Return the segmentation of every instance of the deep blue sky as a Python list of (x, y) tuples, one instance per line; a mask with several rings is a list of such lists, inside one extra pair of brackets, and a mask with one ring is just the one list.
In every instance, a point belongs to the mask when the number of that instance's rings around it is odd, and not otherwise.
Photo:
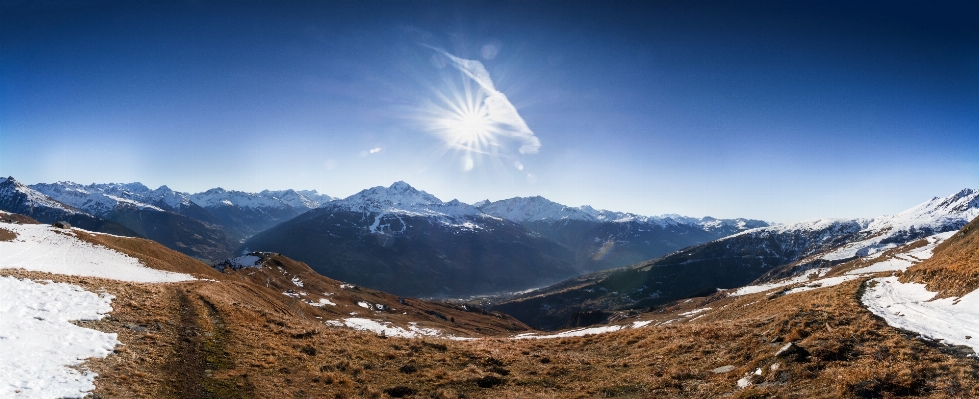
[[(747, 217), (786, 222), (817, 217), (867, 217), (894, 213), (935, 196), (945, 196), (965, 187), (979, 188), (979, 28), (979, 7), (975, 3), (776, 1), (557, 2), (157, 2), (7, 2), (0, 5), (0, 173), (30, 183), (70, 180), (81, 183), (139, 181), (194, 192), (218, 186), (246, 191), (293, 188), (346, 196), (368, 187), (402, 180), (443, 198), (475, 202), (538, 194), (562, 203), (649, 214), (677, 213), (692, 216)], [(484, 63), (498, 91), (504, 93), (542, 145), (536, 154), (521, 154), (505, 139), (496, 155), (470, 154), (469, 171), (465, 153), (449, 150), (421, 119), (436, 96), (471, 83), (434, 49)]]

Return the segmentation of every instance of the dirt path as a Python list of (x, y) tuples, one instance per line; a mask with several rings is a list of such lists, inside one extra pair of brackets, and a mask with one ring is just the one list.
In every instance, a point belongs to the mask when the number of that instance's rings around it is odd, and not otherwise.
[(242, 378), (231, 373), (235, 365), (234, 360), (225, 347), (231, 335), (218, 308), (199, 294), (178, 289), (175, 294), (180, 307), (180, 323), (178, 327), (179, 338), (176, 344), (178, 356), (169, 370), (178, 384), (179, 398), (242, 398), (249, 397), (249, 388)]

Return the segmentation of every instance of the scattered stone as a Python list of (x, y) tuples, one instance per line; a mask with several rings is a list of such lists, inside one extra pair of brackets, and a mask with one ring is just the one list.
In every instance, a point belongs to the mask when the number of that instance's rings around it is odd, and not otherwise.
[(144, 327), (132, 324), (124, 324), (123, 327), (124, 327), (139, 333), (145, 332), (148, 330)]
[(775, 357), (786, 358), (790, 358), (803, 359), (809, 356), (809, 352), (804, 349), (793, 342), (789, 342), (780, 349), (775, 353)]
[(717, 374), (727, 373), (736, 369), (736, 367), (732, 365), (725, 365), (711, 370), (712, 373)]
[(67, 229), (71, 229), (71, 225), (67, 222), (63, 221), (58, 221), (54, 223), (53, 222), (53, 226), (58, 228)]

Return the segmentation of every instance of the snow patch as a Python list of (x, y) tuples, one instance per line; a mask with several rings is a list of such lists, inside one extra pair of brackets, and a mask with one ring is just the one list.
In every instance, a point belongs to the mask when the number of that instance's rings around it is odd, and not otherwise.
[(862, 302), (870, 311), (884, 319), (888, 325), (916, 332), (930, 339), (938, 339), (947, 344), (970, 346), (974, 351), (979, 352), (979, 289), (959, 298), (950, 298), (934, 299), (936, 293), (928, 291), (925, 284), (913, 283), (901, 283), (896, 276), (873, 279), (876, 284), (870, 283), (862, 298)]
[(96, 374), (88, 371), (79, 371), (73, 368), (80, 365), (88, 358), (105, 358), (119, 343), (116, 333), (106, 333), (77, 326), (69, 322), (76, 320), (98, 320), (113, 309), (109, 306), (114, 296), (106, 294), (97, 295), (78, 286), (64, 283), (52, 283), (42, 284), (26, 279), (0, 276), (0, 354), (0, 397), (35, 398), (59, 398), (66, 397), (79, 398), (95, 388), (94, 381)]
[(0, 242), (0, 265), (5, 268), (21, 268), (27, 270), (60, 274), (104, 278), (135, 282), (174, 282), (194, 280), (191, 275), (152, 269), (142, 265), (138, 259), (105, 247), (95, 245), (81, 240), (63, 230), (42, 224), (30, 225), (20, 225), (8, 224), (3, 227), (18, 234), (14, 240)]

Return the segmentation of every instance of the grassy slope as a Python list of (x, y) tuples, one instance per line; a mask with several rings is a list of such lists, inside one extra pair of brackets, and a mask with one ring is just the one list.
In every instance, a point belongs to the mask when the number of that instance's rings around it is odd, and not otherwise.
[[(276, 291), (245, 280), (256, 275), (218, 274), (215, 280), (168, 284), (132, 284), (106, 280), (4, 270), (4, 274), (72, 282), (96, 291), (102, 287), (116, 296), (112, 318), (82, 325), (116, 333), (124, 344), (109, 358), (89, 362), (89, 368), (99, 373), (97, 394), (108, 397), (385, 397), (412, 392), (411, 397), (457, 398), (462, 397), (768, 397), (800, 398), (871, 397), (923, 397), (950, 398), (979, 396), (979, 365), (974, 358), (963, 358), (888, 326), (860, 306), (861, 280), (837, 286), (771, 298), (764, 293), (726, 299), (719, 295), (675, 303), (657, 313), (639, 315), (643, 319), (668, 324), (583, 337), (545, 340), (512, 340), (500, 337), (466, 342), (430, 339), (399, 339), (324, 325), (315, 310), (296, 302)], [(807, 358), (775, 358), (778, 348), (791, 340), (811, 353)], [(735, 381), (758, 368), (765, 370), (748, 390), (737, 389)], [(138, 254), (152, 245), (120, 238), (114, 245)], [(312, 288), (330, 290), (332, 282), (303, 275)], [(290, 275), (302, 274), (304, 265), (277, 260)], [(702, 307), (712, 308), (700, 317), (681, 317), (679, 313)], [(367, 291), (351, 293), (348, 302), (376, 296)], [(728, 373), (711, 373), (714, 368), (729, 365), (735, 368)], [(936, 253), (936, 260), (956, 246), (948, 245)], [(172, 251), (157, 248), (156, 260)], [(961, 254), (948, 257), (953, 262), (963, 259)], [(144, 326), (148, 330), (136, 332), (134, 326)]]
[(938, 292), (940, 297), (962, 296), (979, 288), (979, 217), (963, 228), (957, 233), (938, 246), (933, 257), (911, 268), (902, 276), (901, 281), (926, 283), (928, 290)]

